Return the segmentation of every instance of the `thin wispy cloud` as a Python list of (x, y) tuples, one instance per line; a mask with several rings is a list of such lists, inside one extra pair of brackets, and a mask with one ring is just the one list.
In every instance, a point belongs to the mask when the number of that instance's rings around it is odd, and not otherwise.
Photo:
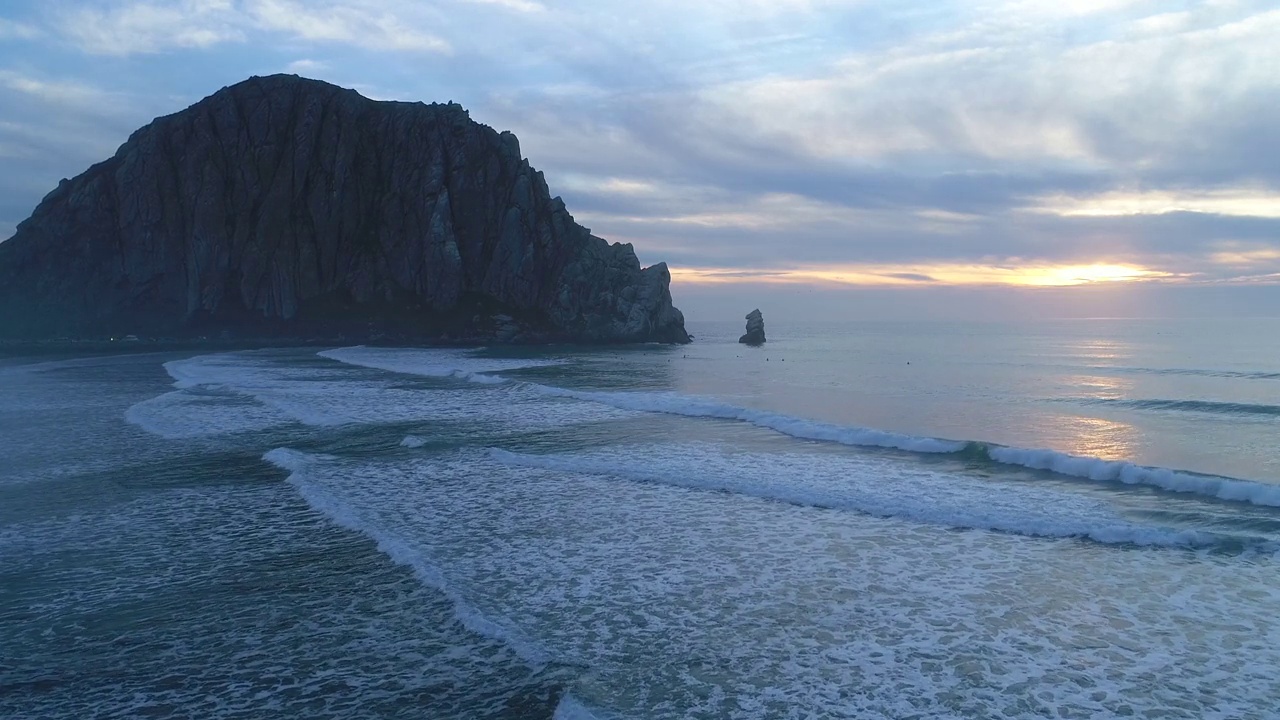
[(367, 49), (403, 52), (446, 53), (451, 50), (449, 42), (426, 29), (425, 14), (412, 3), (344, 2), (298, 2), (294, 0), (180, 0), (176, 2), (157, 3), (132, 1), (95, 6), (66, 8), (54, 14), (53, 29), (85, 53), (126, 56), (178, 50), (207, 48), (226, 43), (244, 43), (256, 35), (279, 35), (283, 40), (358, 46)]
[(41, 31), (32, 25), (0, 17), (0, 39), (17, 39), (28, 40), (36, 38), (42, 34)]
[(221, 43), (242, 41), (246, 37), (237, 22), (233, 4), (228, 0), (180, 0), (163, 3), (134, 2), (114, 5), (69, 8), (55, 14), (54, 29), (83, 51), (95, 54), (124, 56), (140, 53), (155, 53), (170, 49), (205, 48)]
[(1058, 195), (1034, 200), (1028, 210), (1067, 217), (1118, 217), (1140, 215), (1158, 215), (1176, 213), (1191, 213), (1274, 219), (1280, 219), (1280, 191), (1246, 187), (1227, 189), (1133, 191), (1117, 190), (1086, 197)]
[(65, 109), (98, 107), (107, 102), (111, 97), (110, 93), (81, 82), (62, 80), (53, 80), (9, 70), (0, 70), (0, 86), (32, 98), (40, 102), (55, 104), (61, 106)]
[(311, 59), (304, 58), (290, 62), (285, 68), (286, 73), (305, 75), (320, 73), (329, 70), (330, 66), (327, 62)]
[(294, 0), (252, 0), (244, 4), (244, 13), (256, 29), (279, 32), (303, 41), (348, 44), (375, 50), (447, 53), (452, 49), (448, 41), (423, 28), (422, 24), (397, 12), (394, 3), (312, 2), (298, 2)]
[(530, 13), (545, 12), (548, 8), (541, 3), (533, 0), (463, 0), (466, 2), (481, 5), (490, 5), (505, 9), (523, 13)]

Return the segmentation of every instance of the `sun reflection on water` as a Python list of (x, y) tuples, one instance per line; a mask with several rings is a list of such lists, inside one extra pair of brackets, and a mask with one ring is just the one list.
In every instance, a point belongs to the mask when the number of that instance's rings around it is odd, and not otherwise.
[(1077, 359), (1094, 364), (1111, 365), (1132, 357), (1132, 344), (1125, 340), (1106, 338), (1094, 338), (1075, 343), (1070, 354)]
[(1088, 374), (1068, 376), (1064, 379), (1065, 385), (1071, 388), (1073, 397), (1089, 400), (1117, 400), (1129, 397), (1135, 386), (1131, 378)]
[(1126, 460), (1134, 457), (1139, 438), (1138, 430), (1130, 424), (1101, 418), (1076, 415), (1060, 415), (1055, 419), (1065, 445), (1073, 455), (1098, 458), (1106, 460)]

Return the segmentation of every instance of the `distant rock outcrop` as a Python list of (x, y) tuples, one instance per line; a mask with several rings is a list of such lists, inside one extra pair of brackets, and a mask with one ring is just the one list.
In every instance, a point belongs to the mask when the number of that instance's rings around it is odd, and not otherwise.
[(746, 316), (746, 333), (740, 337), (739, 342), (750, 345), (760, 345), (766, 342), (764, 330), (763, 316), (759, 309), (755, 309)]
[(460, 105), (377, 102), (328, 83), (281, 75), (244, 81), (137, 130), (113, 157), (58, 185), (0, 248), (0, 338), (209, 335), (479, 340), (624, 342), (628, 341), (689, 342), (682, 314), (671, 304), (669, 271), (663, 262), (642, 270), (630, 244), (610, 244), (574, 222), (561, 199), (551, 197), (543, 175), (522, 158), (516, 136), (474, 122)]

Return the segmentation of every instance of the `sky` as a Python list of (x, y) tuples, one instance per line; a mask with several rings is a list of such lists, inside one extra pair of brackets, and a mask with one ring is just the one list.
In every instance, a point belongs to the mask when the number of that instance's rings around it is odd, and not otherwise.
[(517, 134), (522, 150), (580, 222), (608, 240), (633, 243), (642, 263), (668, 262), (676, 302), (691, 319), (733, 319), (758, 306), (769, 319), (925, 319), (1280, 316), (1280, 3), (1251, 0), (968, 0), (964, 1), (712, 0), (7, 0), (0, 8), (0, 238), (6, 238), (56, 183), (111, 155), (134, 129), (251, 75), (291, 72), (353, 88), (373, 99), (460, 102), (476, 121)]

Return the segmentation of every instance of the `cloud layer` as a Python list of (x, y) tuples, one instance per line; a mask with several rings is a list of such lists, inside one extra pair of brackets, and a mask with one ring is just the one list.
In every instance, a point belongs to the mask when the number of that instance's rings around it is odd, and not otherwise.
[(926, 286), (1117, 282), (1249, 285), (1280, 283), (1280, 134), (1274, 131), (1280, 89), (1280, 11), (1264, 1), (1224, 0), (1170, 4), (1153, 0), (914, 2), (886, 4), (821, 0), (643, 0), (621, 6), (578, 0), (260, 0), (102, 1), (53, 5), (30, 1), (0, 10), (0, 189), (0, 232), (18, 222), (52, 184), (106, 155), (136, 126), (250, 74), (292, 71), (355, 87), (370, 97), (460, 101), (482, 122), (515, 131), (528, 155), (579, 219), (609, 239), (635, 242), (643, 260), (670, 260), (683, 282), (721, 286), (753, 282)]

